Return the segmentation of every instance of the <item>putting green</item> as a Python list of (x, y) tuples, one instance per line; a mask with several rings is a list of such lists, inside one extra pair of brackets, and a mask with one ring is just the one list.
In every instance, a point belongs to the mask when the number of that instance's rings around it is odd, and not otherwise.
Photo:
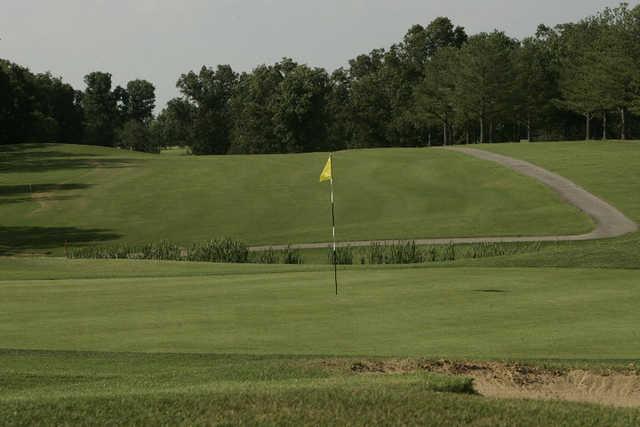
[[(13, 275), (22, 279), (0, 281), (0, 348), (161, 352), (190, 352), (260, 354), (318, 354), (420, 356), (462, 358), (531, 358), (598, 359), (635, 358), (640, 350), (637, 328), (640, 318), (636, 308), (640, 302), (640, 272), (629, 270), (563, 269), (402, 268), (371, 268), (353, 267), (340, 272), (341, 295), (333, 295), (332, 276), (326, 268), (282, 266), (236, 266), (178, 263), (47, 260), (49, 270), (53, 261), (60, 264), (56, 280), (29, 280), (39, 275), (37, 259), (30, 265), (23, 260), (22, 272), (14, 270)], [(164, 265), (161, 275), (166, 276), (175, 268), (194, 267), (202, 275), (185, 275), (176, 270), (173, 277), (148, 277), (159, 264)], [(85, 279), (62, 279), (65, 270), (84, 273)], [(123, 277), (130, 264), (145, 265), (130, 277)]]

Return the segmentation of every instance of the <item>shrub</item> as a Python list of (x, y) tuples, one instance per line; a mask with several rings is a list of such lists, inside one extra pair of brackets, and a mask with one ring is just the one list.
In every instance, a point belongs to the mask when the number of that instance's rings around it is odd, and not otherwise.
[(144, 152), (153, 153), (160, 153), (160, 146), (153, 140), (149, 127), (144, 123), (134, 120), (129, 120), (124, 125), (117, 133), (117, 146), (123, 148)]

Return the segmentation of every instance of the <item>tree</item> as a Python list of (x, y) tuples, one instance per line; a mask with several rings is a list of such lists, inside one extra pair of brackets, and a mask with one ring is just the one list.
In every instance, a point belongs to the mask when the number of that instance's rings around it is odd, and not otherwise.
[(127, 118), (130, 120), (135, 120), (142, 123), (149, 123), (153, 116), (153, 111), (155, 107), (155, 88), (153, 84), (145, 80), (141, 80), (128, 81), (126, 90), (127, 96), (125, 103)]
[(493, 142), (494, 128), (499, 114), (507, 110), (512, 103), (514, 75), (513, 77), (512, 53), (517, 44), (514, 40), (507, 37), (504, 33), (496, 31), (492, 33), (481, 33), (470, 38), (460, 50), (455, 86), (455, 104), (459, 115), (473, 117), (477, 120), (479, 127), (479, 143), (486, 142), (486, 128), (489, 124), (489, 141)]
[(526, 137), (530, 142), (533, 137), (532, 130), (535, 125), (541, 121), (541, 115), (550, 108), (549, 100), (557, 96), (557, 77), (552, 68), (552, 59), (544, 41), (540, 37), (524, 39), (519, 48), (514, 51), (514, 69), (516, 77), (515, 92), (518, 96), (517, 103), (518, 110), (526, 125)]
[(84, 112), (85, 143), (95, 145), (114, 146), (114, 141), (116, 124), (115, 120), (117, 116), (116, 104), (116, 100), (111, 90), (111, 74), (100, 72), (93, 72), (84, 77), (84, 81), (87, 86), (82, 101)]
[(181, 98), (174, 98), (168, 102), (167, 106), (151, 124), (152, 137), (160, 147), (180, 146), (192, 146), (192, 136), (193, 124), (196, 111), (196, 106)]
[(431, 123), (435, 120), (441, 124), (443, 130), (442, 137), (443, 135), (442, 145), (446, 145), (450, 142), (449, 133), (455, 111), (454, 99), (455, 87), (455, 72), (457, 68), (458, 54), (458, 50), (453, 48), (443, 48), (438, 51), (425, 66), (425, 77), (421, 83), (416, 87), (416, 107), (419, 112), (423, 114), (427, 122)]
[(350, 96), (351, 84), (348, 73), (341, 67), (330, 75), (330, 91), (327, 96), (327, 137), (326, 148), (333, 151), (346, 148), (353, 137), (351, 114), (352, 109)]
[[(601, 54), (595, 64), (594, 71), (600, 96), (607, 97), (607, 106), (618, 111), (620, 115), (620, 139), (626, 139), (626, 112), (633, 107), (634, 98), (638, 93), (635, 86), (640, 79), (640, 6), (630, 11), (627, 4), (622, 3), (618, 8), (607, 8), (595, 17), (601, 27), (597, 45)], [(603, 138), (606, 138), (606, 110), (604, 113)]]
[(49, 73), (34, 75), (37, 102), (36, 109), (41, 118), (38, 122), (42, 124), (47, 130), (39, 136), (37, 134), (33, 135), (33, 139), (42, 141), (48, 133), (48, 140), (54, 140), (69, 143), (80, 143), (83, 131), (82, 126), (83, 114), (79, 94), (72, 86), (63, 82), (60, 78), (54, 77)]
[(285, 57), (282, 61), (271, 66), (259, 66), (249, 74), (243, 74), (231, 102), (235, 119), (232, 137), (233, 141), (231, 151), (235, 153), (269, 153), (310, 151), (322, 149), (326, 146), (327, 132), (327, 101), (331, 88), (328, 75), (321, 69), (314, 69), (296, 63)]
[(160, 145), (152, 137), (148, 124), (133, 119), (126, 122), (121, 129), (118, 130), (117, 135), (117, 144), (119, 147), (137, 151), (152, 153), (158, 153), (160, 150)]
[(352, 140), (347, 144), (349, 148), (364, 147), (378, 147), (388, 145), (386, 137), (388, 125), (391, 121), (392, 109), (388, 86), (389, 82), (385, 80), (382, 69), (384, 65), (385, 50), (380, 49), (371, 51), (369, 55), (360, 55), (349, 62), (350, 95), (351, 113)]
[(325, 70), (317, 68), (313, 69), (305, 65), (296, 65), (283, 73), (284, 77), (277, 88), (272, 104), (273, 112), (272, 120), (276, 137), (280, 143), (282, 152), (322, 151), (326, 146), (327, 126), (326, 116), (327, 100), (330, 89), (329, 78)]
[(640, 116), (640, 72), (637, 71), (640, 70), (640, 5), (638, 5), (629, 12), (626, 28), (628, 28), (629, 33), (629, 39), (633, 47), (629, 53), (635, 58), (637, 72), (634, 74), (629, 95), (631, 100), (629, 106), (630, 111)]
[(428, 60), (434, 57), (440, 49), (450, 47), (459, 48), (467, 41), (468, 37), (463, 27), (457, 26), (455, 27), (449, 18), (445, 17), (438, 17), (431, 22), (426, 28), (420, 25), (415, 25), (411, 27), (404, 37), (402, 46), (410, 63), (414, 65), (421, 71)]
[(54, 142), (63, 141), (69, 143), (78, 143), (82, 133), (82, 112), (78, 100), (78, 94), (70, 85), (63, 83), (61, 79), (54, 77), (49, 73), (33, 74), (26, 68), (4, 60), (0, 60), (0, 144), (30, 141), (35, 142)]
[(185, 97), (186, 101), (194, 105), (192, 123), (192, 130), (188, 141), (193, 154), (223, 154), (227, 153), (231, 144), (231, 131), (233, 124), (230, 101), (238, 82), (238, 77), (229, 65), (219, 65), (216, 70), (203, 66), (197, 75), (193, 71), (182, 75), (178, 81), (177, 86)]

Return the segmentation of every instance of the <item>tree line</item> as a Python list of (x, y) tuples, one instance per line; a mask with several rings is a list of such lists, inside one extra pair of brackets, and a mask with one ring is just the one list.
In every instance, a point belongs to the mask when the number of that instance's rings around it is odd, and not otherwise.
[(441, 145), (529, 140), (624, 139), (640, 135), (640, 6), (631, 9), (625, 2), (579, 21), (551, 27), (540, 25), (534, 35), (519, 41), (500, 31), (470, 35), (443, 16), (425, 26), (413, 25), (401, 41), (385, 49), (377, 49), (350, 60), (348, 66), (329, 73), (323, 68), (311, 67), (286, 58), (274, 64), (257, 66), (252, 72), (236, 73), (228, 64), (183, 73), (176, 83), (181, 95), (169, 101), (157, 117), (153, 117), (155, 98), (153, 84), (140, 80), (112, 89), (110, 74), (97, 72), (85, 77), (86, 91), (79, 92), (48, 74), (33, 75), (25, 69), (5, 61), (0, 62), (0, 143), (54, 139), (153, 151), (163, 146), (187, 146), (195, 154), (282, 153), (369, 147)]
[(27, 142), (59, 142), (122, 147), (143, 151), (158, 152), (160, 146), (153, 140), (151, 128), (154, 121), (153, 112), (155, 105), (155, 88), (150, 82), (143, 80), (131, 80), (124, 88), (120, 86), (112, 87), (111, 73), (94, 72), (85, 76), (86, 91), (79, 91), (49, 73), (33, 74), (25, 67), (0, 59), (0, 145)]

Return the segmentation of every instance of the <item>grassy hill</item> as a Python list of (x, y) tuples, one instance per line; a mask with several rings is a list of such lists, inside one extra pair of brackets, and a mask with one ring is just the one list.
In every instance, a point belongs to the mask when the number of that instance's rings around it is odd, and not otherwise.
[(640, 141), (591, 141), (587, 142), (568, 142), (513, 144), (488, 144), (476, 146), (482, 149), (529, 161), (561, 175), (573, 181), (617, 207), (636, 222), (640, 222), (640, 168)]
[[(192, 157), (171, 154), (151, 155), (98, 147), (63, 145), (16, 145), (0, 148), (0, 249), (40, 252), (53, 249), (59, 253), (65, 241), (72, 243), (117, 241), (139, 243), (166, 239), (186, 243), (224, 236), (241, 239), (254, 244), (267, 244), (327, 241), (329, 226), (328, 186), (317, 182), (327, 154)], [(339, 152), (335, 159), (336, 191), (336, 213), (341, 240), (502, 235), (570, 234), (588, 231), (592, 226), (590, 220), (539, 183), (516, 174), (498, 165), (442, 150), (416, 149), (381, 149)]]
[[(468, 378), (417, 371), (359, 373), (353, 370), (361, 360), (416, 360), (444, 358), (459, 360), (515, 360), (537, 369), (576, 366), (578, 376), (587, 370), (626, 371), (623, 381), (638, 381), (640, 278), (640, 236), (636, 234), (611, 240), (552, 244), (537, 253), (424, 266), (348, 266), (340, 269), (341, 295), (333, 295), (332, 271), (325, 265), (241, 265), (121, 260), (71, 260), (56, 258), (0, 257), (0, 425), (89, 424), (187, 425), (212, 423), (251, 424), (347, 424), (360, 419), (365, 426), (378, 423), (460, 425), (639, 425), (640, 410), (564, 402), (490, 398), (472, 394)], [(90, 147), (50, 146), (9, 147), (0, 159), (0, 244), (24, 250), (59, 250), (60, 237), (76, 237), (76, 241), (157, 239), (200, 240), (228, 229), (255, 243), (326, 238), (327, 188), (316, 181), (326, 155), (193, 158), (172, 153), (155, 156)], [(396, 149), (338, 153), (338, 191), (359, 202), (338, 214), (356, 239), (404, 232), (477, 234), (520, 233), (577, 232), (590, 224), (545, 189), (498, 166), (440, 150)], [(591, 143), (494, 145), (480, 147), (533, 161), (572, 179), (622, 209), (629, 217), (639, 220), (638, 143)], [(234, 189), (232, 200), (202, 199), (202, 194), (222, 195), (224, 189)], [(628, 393), (628, 383), (622, 382), (611, 393)], [(138, 212), (148, 211), (148, 225)], [(406, 222), (389, 220), (402, 215)]]
[[(488, 144), (475, 147), (526, 160), (566, 177), (620, 209), (631, 219), (640, 223), (640, 170), (637, 166), (640, 162), (640, 141), (592, 141), (588, 142), (566, 142), (515, 144)], [(533, 254), (527, 254), (474, 261), (464, 261), (462, 265), (506, 266), (511, 267), (574, 267), (623, 268), (636, 269), (640, 268), (640, 232), (617, 238), (596, 241), (574, 242), (564, 242), (547, 246), (544, 251)]]

